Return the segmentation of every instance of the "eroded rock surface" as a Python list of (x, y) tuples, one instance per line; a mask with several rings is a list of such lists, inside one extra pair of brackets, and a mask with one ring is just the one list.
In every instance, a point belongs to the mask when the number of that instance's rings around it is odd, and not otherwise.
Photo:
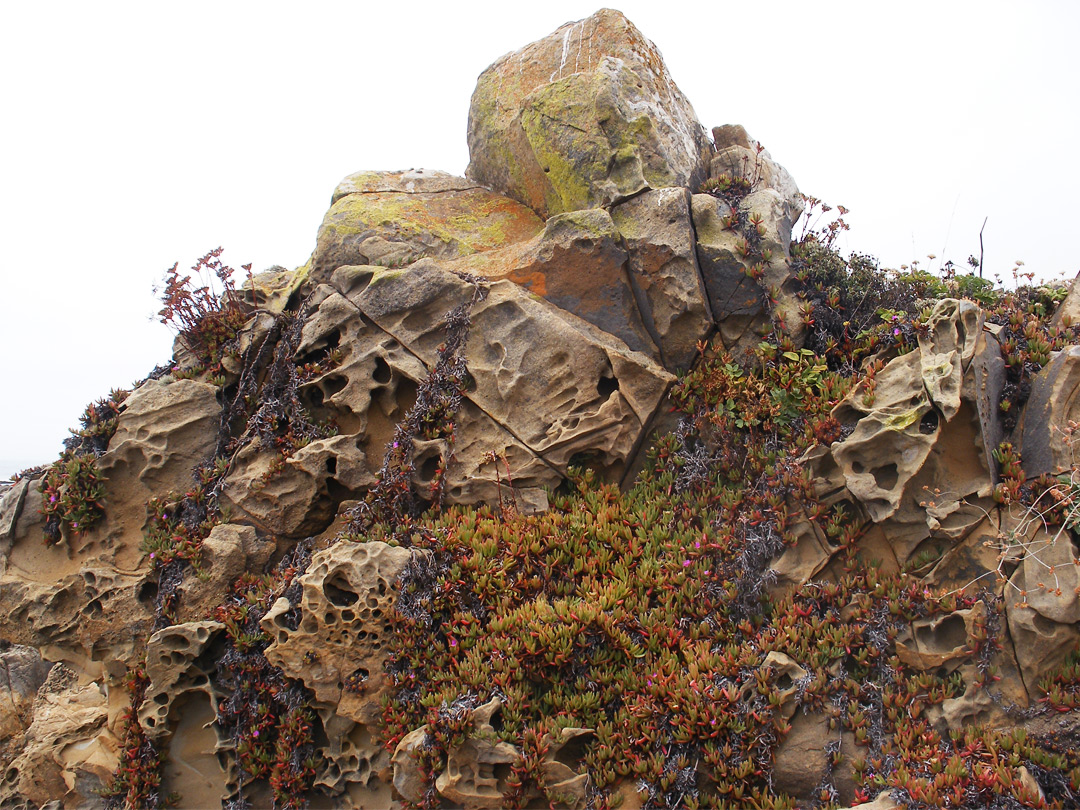
[(545, 218), (554, 214), (616, 203), (646, 189), (675, 186), (694, 187), (704, 179), (712, 146), (688, 101), (672, 82), (659, 51), (621, 13), (606, 8), (583, 20), (565, 25), (547, 37), (499, 59), (480, 76), (470, 107), (469, 127), (470, 164), (466, 175), (477, 182), (522, 202)]
[(327, 279), (336, 268), (345, 265), (376, 264), (387, 266), (407, 265), (423, 257), (448, 259), (488, 250), (531, 238), (542, 228), (542, 222), (532, 211), (515, 201), (494, 193), (473, 182), (439, 172), (418, 170), (406, 172), (363, 172), (348, 176), (334, 191), (332, 204), (319, 230), (316, 248), (311, 261), (312, 277), (319, 281)]

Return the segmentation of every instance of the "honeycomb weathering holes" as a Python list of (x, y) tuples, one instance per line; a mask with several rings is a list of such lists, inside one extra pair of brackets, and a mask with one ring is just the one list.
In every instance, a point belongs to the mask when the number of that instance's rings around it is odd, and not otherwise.
[(351, 589), (350, 585), (343, 575), (339, 573), (334, 576), (323, 583), (323, 591), (330, 603), (338, 607), (345, 607), (354, 604), (359, 600), (359, 596)]
[(390, 367), (382, 357), (375, 357), (375, 366), (372, 375), (374, 381), (381, 384), (385, 384), (391, 382), (392, 372)]

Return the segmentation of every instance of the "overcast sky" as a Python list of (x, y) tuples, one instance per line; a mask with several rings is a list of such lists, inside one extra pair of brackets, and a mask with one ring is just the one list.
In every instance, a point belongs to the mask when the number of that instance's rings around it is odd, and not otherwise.
[[(151, 317), (158, 307), (150, 289), (175, 261), (185, 267), (219, 244), (230, 264), (299, 266), (307, 259), (336, 181), (356, 170), (425, 167), (462, 174), (467, 164), (466, 120), (476, 76), (495, 59), (599, 8), (583, 2), (504, 3), (224, 2), (11, 2), (0, 5), (0, 140), (0, 378), (0, 478), (31, 464), (52, 461), (86, 403), (135, 381), (169, 358), (172, 335)], [(657, 46), (705, 127), (739, 122), (791, 171), (802, 191), (851, 208), (846, 248), (874, 254), (892, 268), (933, 253), (960, 263), (975, 252), (984, 217), (987, 273), (1008, 272), (1017, 258), (1043, 277), (1080, 271), (1073, 235), (1076, 189), (1080, 184), (1077, 38), (1080, 2), (830, 2), (633, 0), (617, 5)]]

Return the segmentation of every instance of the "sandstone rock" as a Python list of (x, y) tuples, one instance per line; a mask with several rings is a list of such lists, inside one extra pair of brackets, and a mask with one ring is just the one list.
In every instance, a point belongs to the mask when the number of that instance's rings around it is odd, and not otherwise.
[(997, 465), (993, 458), (993, 453), (1005, 438), (1000, 405), (1006, 378), (1004, 357), (997, 337), (989, 328), (990, 324), (984, 323), (977, 337), (974, 354), (965, 371), (963, 397), (974, 402), (979, 418), (981, 439), (988, 469), (994, 472), (994, 483), (998, 480), (996, 473)]
[(199, 621), (209, 617), (216, 606), (223, 604), (239, 576), (245, 572), (262, 573), (274, 552), (276, 544), (268, 540), (260, 540), (254, 527), (223, 523), (214, 527), (202, 544), (198, 571), (186, 577), (181, 588), (178, 623)]
[(52, 583), (21, 575), (20, 569), (11, 567), (0, 582), (0, 632), (6, 641), (48, 650), (50, 659), (63, 661), (95, 677), (100, 677), (108, 660), (123, 659), (134, 653), (152, 622), (151, 613), (138, 601), (138, 590), (143, 578), (138, 575), (120, 574), (114, 567), (87, 565), (65, 575), (63, 567), (59, 568), (57, 580)]
[(381, 716), (381, 702), (390, 684), (384, 669), (389, 618), (395, 598), (395, 583), (413, 554), (408, 550), (379, 542), (357, 543), (342, 541), (316, 554), (301, 579), (302, 595), (296, 608), (284, 597), (278, 600), (262, 619), (262, 628), (273, 640), (265, 652), (269, 661), (282, 669), (288, 677), (297, 678), (310, 688), (329, 743), (321, 748), (325, 764), (316, 777), (316, 783), (337, 792), (362, 789), (369, 798), (381, 796), (387, 791), (380, 776), (390, 765), (389, 756), (377, 739), (377, 729)]
[(21, 511), (28, 490), (31, 484), (31, 479), (25, 477), (3, 492), (0, 496), (0, 549), (4, 543), (9, 543), (13, 538), (17, 520)]
[(58, 799), (64, 806), (86, 806), (108, 782), (116, 765), (118, 741), (105, 727), (108, 715), (106, 696), (95, 682), (80, 686), (74, 671), (62, 664), (55, 664), (41, 687), (33, 705), (33, 719), (26, 733), (23, 751), (12, 762), (0, 784), (0, 803), (7, 806), (19, 799), (41, 805)]
[[(690, 198), (696, 242), (696, 253), (712, 314), (724, 345), (739, 361), (745, 361), (765, 333), (772, 329), (773, 320), (798, 343), (802, 340), (804, 326), (788, 260), (793, 221), (788, 206), (778, 192), (771, 189), (762, 189), (748, 195), (738, 205), (740, 212), (750, 222), (750, 216), (760, 220), (762, 250), (767, 251), (768, 261), (762, 261), (762, 276), (756, 280), (748, 272), (753, 262), (743, 254), (744, 236), (738, 228), (729, 227), (732, 210), (726, 201), (709, 194), (695, 194)], [(770, 296), (776, 301), (771, 312), (769, 306)]]
[(470, 108), (468, 136), (471, 160), (466, 176), (472, 180), (522, 202), (545, 218), (553, 214), (616, 203), (646, 189), (674, 186), (695, 187), (703, 180), (711, 145), (690, 104), (672, 82), (658, 50), (619, 12), (605, 9), (582, 21), (566, 24), (551, 35), (501, 58), (480, 75)]
[[(341, 717), (370, 726), (380, 717), (379, 699), (390, 682), (383, 670), (390, 614), (395, 598), (395, 583), (413, 553), (406, 549), (374, 541), (367, 543), (341, 542), (314, 555), (307, 572), (299, 580), (302, 587), (298, 624), (289, 600), (281, 597), (262, 619), (263, 630), (273, 639), (265, 654), (270, 662), (282, 668), (286, 675), (303, 681), (321, 705), (331, 707)], [(304, 659), (308, 649), (317, 653), (314, 663)]]
[(405, 735), (396, 747), (391, 760), (393, 768), (393, 784), (398, 793), (407, 801), (417, 804), (421, 803), (426, 792), (427, 785), (415, 760), (415, 753), (425, 745), (428, 730), (426, 724)]
[(148, 380), (128, 397), (107, 452), (96, 461), (106, 485), (105, 517), (83, 542), (113, 550), (111, 562), (125, 570), (135, 569), (143, 557), (139, 548), (147, 518), (145, 504), (152, 497), (164, 497), (171, 493), (181, 494), (192, 488), (192, 467), (209, 459), (215, 449), (221, 409), (215, 386), (197, 380)]
[[(774, 756), (773, 779), (776, 789), (799, 799), (808, 800), (813, 799), (824, 777), (829, 774), (829, 781), (836, 788), (838, 801), (850, 804), (855, 792), (853, 758), (860, 755), (853, 734), (847, 731), (831, 731), (828, 726), (828, 718), (822, 715), (798, 713), (791, 721), (791, 728), (781, 742)], [(829, 772), (832, 746), (836, 748), (844, 758)]]
[(799, 690), (799, 682), (808, 677), (808, 671), (802, 667), (793, 659), (781, 652), (771, 651), (766, 656), (762, 663), (762, 667), (771, 670), (772, 679), (781, 702), (780, 707), (782, 716), (786, 719), (790, 719), (794, 714), (797, 708), (796, 698)]
[(1076, 591), (1080, 578), (1080, 568), (1075, 562), (1080, 556), (1067, 531), (1053, 536), (1040, 532), (1033, 540), (1029, 541), (1024, 559), (1011, 578), (1005, 593), (1009, 629), (1027, 690), (1033, 695), (1040, 679), (1061, 665), (1080, 640), (1080, 603)]
[(349, 176), (335, 189), (332, 205), (320, 227), (311, 263), (313, 280), (324, 282), (337, 267), (345, 265), (378, 264), (389, 266), (407, 265), (424, 256), (448, 259), (494, 248), (533, 237), (542, 227), (542, 223), (532, 211), (515, 201), (489, 191), (472, 182), (443, 173), (420, 171), (402, 172), (364, 172)]
[(511, 767), (521, 757), (517, 747), (494, 738), (494, 729), (491, 724), (491, 717), (501, 709), (501, 700), (495, 698), (471, 712), (472, 732), (461, 745), (448, 752), (446, 769), (436, 778), (436, 788), (443, 797), (456, 805), (472, 808), (499, 808), (505, 805), (504, 796), (510, 788), (507, 778)]
[(0, 495), (0, 576), (2, 576), (7, 566), (7, 562), (15, 537), (18, 520), (26, 500), (27, 493), (33, 483), (40, 488), (40, 485), (28, 479), (22, 479)]
[(216, 753), (219, 741), (214, 729), (216, 718), (215, 704), (210, 693), (202, 691), (186, 691), (173, 702), (172, 707), (177, 718), (168, 744), (166, 757), (162, 767), (162, 792), (179, 794), (181, 799), (180, 807), (213, 808), (221, 806), (223, 798), (228, 795), (227, 778)]
[(139, 710), (139, 723), (149, 739), (155, 742), (171, 732), (171, 723), (178, 717), (173, 708), (177, 699), (189, 692), (200, 691), (209, 696), (216, 713), (216, 695), (210, 683), (215, 667), (211, 664), (200, 660), (220, 636), (225, 627), (221, 623), (208, 620), (166, 627), (154, 633), (147, 642), (146, 659), (146, 672), (150, 682), (146, 692), (146, 698)]
[[(794, 545), (788, 546), (769, 566), (776, 575), (776, 582), (771, 590), (775, 596), (785, 594), (818, 576), (840, 549), (839, 540), (830, 538), (818, 526), (808, 519), (801, 505), (793, 501), (788, 504), (795, 518), (791, 530), (797, 539)], [(803, 455), (801, 462), (811, 476), (811, 483), (819, 501), (825, 508), (840, 507), (845, 513), (861, 520), (865, 519), (861, 509), (846, 488), (843, 472), (836, 463), (830, 447), (816, 444)]]
[(1023, 525), (1005, 511), (995, 509), (959, 543), (945, 553), (923, 580), (929, 587), (944, 591), (966, 590), (970, 594), (985, 588), (1002, 596), (1009, 565), (1017, 562), (1024, 546), (1032, 536), (1037, 527), (1031, 524)]
[(786, 169), (774, 161), (768, 151), (740, 125), (725, 125), (711, 129), (716, 152), (710, 160), (709, 178), (716, 178), (724, 175), (749, 181), (752, 190), (767, 189), (777, 192), (785, 207), (784, 218), (789, 222), (788, 229), (798, 219), (804, 209), (804, 202), (794, 179)]
[(888, 534), (897, 562), (903, 566), (930, 536), (957, 541), (979, 524), (988, 506), (993, 480), (975, 392), (965, 390), (963, 382), (976, 350), (981, 329), (979, 310), (970, 303), (947, 299), (937, 302), (918, 350), (893, 358), (877, 375), (872, 399), (859, 385), (832, 412), (841, 423), (856, 425), (848, 438), (831, 446), (831, 456), (843, 472), (848, 488), (876, 524), (888, 520)]
[(0, 651), (0, 742), (24, 731), (30, 722), (30, 714), (36, 693), (48, 675), (51, 665), (43, 661), (39, 652), (34, 648), (18, 645)]
[(375, 478), (369, 470), (366, 459), (355, 437), (336, 437), (312, 441), (288, 457), (283, 457), (278, 451), (265, 449), (256, 442), (248, 445), (238, 453), (222, 490), (221, 503), (236, 518), (253, 524), (264, 533), (291, 538), (300, 538), (319, 533), (331, 522), (341, 501), (358, 491), (341, 484), (336, 477), (339, 461), (343, 477), (352, 476), (357, 486), (374, 484)]
[(242, 286), (242, 290), (249, 304), (257, 307), (263, 312), (277, 314), (285, 310), (297, 297), (309, 276), (309, 265), (293, 270), (276, 265), (252, 276), (250, 280), (245, 280)]
[(1072, 346), (1055, 354), (1050, 361), (1034, 378), (1030, 397), (1025, 407), (1021, 429), (1020, 451), (1024, 470), (1030, 478), (1046, 473), (1055, 475), (1069, 472), (1075, 466), (1080, 465), (1080, 444), (1072, 441), (1072, 425), (1080, 422), (1080, 346)]
[(224, 374), (224, 386), (230, 386), (238, 383), (242, 371), (247, 367), (248, 373), (256, 375), (261, 373), (272, 356), (269, 346), (263, 349), (277, 322), (275, 315), (265, 311), (256, 311), (238, 332), (235, 341), (236, 356), (227, 353), (222, 357), (221, 364)]
[[(463, 742), (447, 752), (446, 768), (436, 776), (435, 787), (439, 794), (453, 805), (468, 808), (499, 808), (505, 806), (505, 796), (510, 789), (507, 779), (512, 765), (520, 760), (521, 752), (517, 747), (497, 739), (492, 719), (502, 708), (502, 701), (496, 697), (482, 705), (468, 710), (468, 703), (447, 710), (456, 713), (468, 711), (469, 731)], [(563, 728), (556, 739), (547, 736), (543, 741), (548, 750), (542, 762), (545, 789), (550, 795), (560, 797), (560, 806), (574, 810), (584, 806), (588, 775), (579, 772), (584, 743), (593, 733), (593, 729)], [(428, 726), (423, 726), (406, 735), (398, 745), (392, 758), (394, 786), (407, 801), (419, 803), (429, 787), (420, 777), (414, 754), (427, 744)], [(539, 794), (534, 787), (529, 793), (534, 796)]]
[[(341, 435), (309, 444), (281, 469), (266, 491), (245, 486), (242, 480), (255, 475), (237, 472), (236, 485), (227, 485), (226, 494), (252, 521), (270, 526), (284, 514), (279, 504), (311, 504), (311, 492), (316, 494), (322, 520), (342, 498), (357, 497), (372, 484), (394, 434), (396, 423), (404, 419), (415, 402), (420, 384), (429, 373), (426, 364), (396, 338), (368, 319), (351, 300), (323, 285), (311, 300), (316, 308), (304, 327), (298, 358), (316, 357), (335, 347), (343, 357), (336, 366), (304, 383), (300, 392), (312, 413), (323, 419), (331, 419), (341, 428)], [(415, 484), (419, 494), (427, 493), (439, 469), (446, 470), (445, 489), (450, 502), (495, 502), (508, 482), (497, 482), (502, 473), (491, 457), (504, 459), (520, 497), (558, 485), (560, 473), (468, 399), (457, 416), (452, 464), (445, 463), (452, 450), (444, 439), (414, 441)], [(438, 336), (445, 310), (432, 301), (430, 331)], [(267, 465), (252, 449), (247, 457), (250, 464)], [(289, 532), (297, 532), (295, 520)]]
[(1065, 327), (1080, 326), (1080, 287), (1077, 283), (1077, 278), (1073, 278), (1067, 285), (1068, 291), (1065, 298), (1058, 306), (1051, 319), (1051, 325)]
[(656, 359), (660, 357), (654, 337), (646, 327), (638, 308), (637, 291), (626, 266), (628, 255), (619, 232), (607, 211), (596, 209), (559, 214), (550, 218), (541, 234), (531, 240), (500, 251), (494, 251), (444, 265), (448, 270), (468, 273), (492, 280), (507, 279), (622, 340), (630, 349), (648, 354)]
[(611, 216), (627, 247), (629, 258), (629, 277), (639, 303), (645, 326), (659, 350), (662, 364), (670, 371), (687, 370), (697, 355), (697, 344), (708, 337), (713, 327), (711, 311), (697, 260), (689, 194), (685, 189), (668, 188), (646, 192), (613, 208)]
[(841, 808), (838, 810), (900, 810), (903, 806), (891, 797), (891, 791), (882, 791), (877, 795), (873, 801), (862, 803), (845, 808)]
[[(465, 393), (467, 398), (561, 475), (572, 460), (590, 458), (607, 475), (616, 481), (673, 378), (643, 355), (626, 350), (625, 346), (590, 324), (555, 308), (507, 281), (491, 282), (486, 298), (472, 306), (472, 332), (484, 337), (469, 342), (464, 357), (476, 385)], [(433, 367), (444, 336), (441, 326), (445, 312), (472, 299), (473, 285), (429, 262), (419, 262), (406, 272), (367, 267), (339, 269), (332, 283), (380, 327), (414, 352), (429, 367)]]
[(973, 608), (954, 611), (948, 615), (927, 619), (916, 620), (896, 640), (896, 654), (903, 663), (919, 671), (952, 672), (970, 657), (970, 650), (974, 644), (973, 631), (977, 623), (985, 622), (986, 612), (983, 603), (979, 602)]

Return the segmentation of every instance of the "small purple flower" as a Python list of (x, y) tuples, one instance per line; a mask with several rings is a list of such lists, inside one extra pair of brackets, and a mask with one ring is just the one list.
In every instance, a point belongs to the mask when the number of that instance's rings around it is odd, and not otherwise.
[(149, 556), (150, 559), (154, 559), (155, 557), (155, 553), (153, 552), (151, 552)]
[(50, 503), (54, 503), (57, 501), (57, 497), (55, 494), (51, 494), (53, 495), (50, 495)]
[(450, 646), (452, 647), (456, 647), (457, 643), (456, 639), (451, 637), (449, 641)]
[(254, 730), (253, 733), (253, 737), (259, 737), (259, 732), (258, 730)]
[(898, 328), (894, 328), (893, 333), (895, 336), (899, 336), (901, 334), (901, 330)]
[(701, 546), (700, 541), (695, 541), (695, 548), (700, 549)]
[(685, 566), (683, 567), (688, 567), (691, 565), (691, 561), (689, 560), (685, 560), (683, 564)]

